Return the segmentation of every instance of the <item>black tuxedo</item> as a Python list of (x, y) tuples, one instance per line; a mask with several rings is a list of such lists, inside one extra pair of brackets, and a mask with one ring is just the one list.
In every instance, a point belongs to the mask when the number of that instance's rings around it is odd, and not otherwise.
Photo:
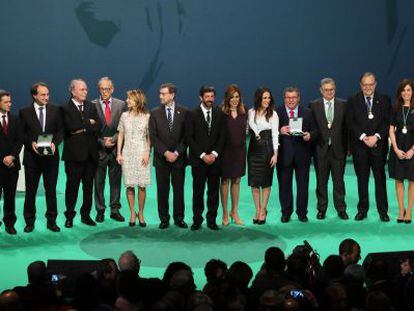
[[(8, 133), (5, 135), (0, 121), (0, 189), (2, 190), (4, 202), (3, 207), (4, 215), (3, 220), (6, 227), (13, 227), (16, 221), (15, 206), (15, 198), (18, 176), (18, 172), (20, 168), (19, 154), (21, 150), (22, 146), (21, 138), (19, 130), (19, 120), (12, 114), (8, 113)], [(3, 162), (3, 158), (10, 155), (14, 156), (14, 166), (8, 168)]]
[[(385, 166), (388, 149), (388, 135), (391, 106), (389, 97), (381, 94), (375, 93), (372, 101), (372, 109), (373, 119), (369, 119), (367, 107), (364, 96), (362, 92), (358, 93), (348, 98), (347, 122), (350, 133), (350, 148), (353, 155), (354, 168), (358, 179), (358, 193), (359, 197), (358, 208), (359, 212), (366, 214), (369, 207), (368, 186), (370, 170), (371, 167), (374, 177), (377, 208), (380, 215), (386, 214), (388, 210), (388, 203), (386, 189), (386, 185)], [(369, 148), (360, 138), (364, 133), (368, 136), (378, 134), (380, 137), (375, 148)]]
[(328, 204), (328, 196), (327, 191), (329, 175), (332, 173), (334, 205), (338, 212), (345, 211), (346, 207), (345, 198), (345, 192), (344, 175), (348, 145), (346, 122), (346, 101), (336, 98), (333, 101), (333, 121), (329, 129), (323, 98), (320, 98), (310, 103), (310, 107), (315, 124), (316, 132), (315, 150), (314, 161), (317, 178), (317, 182), (316, 193), (318, 202), (317, 207), (320, 212), (326, 212)]
[[(149, 123), (150, 137), (154, 150), (153, 164), (156, 170), (158, 208), (159, 216), (161, 222), (168, 222), (170, 218), (168, 198), (169, 198), (170, 182), (171, 181), (174, 195), (173, 202), (174, 209), (173, 216), (175, 223), (184, 220), (184, 191), (185, 169), (187, 162), (187, 148), (185, 140), (185, 124), (187, 113), (187, 109), (181, 106), (175, 104), (173, 119), (172, 130), (169, 128), (165, 106), (161, 105), (151, 111), (151, 115)], [(168, 162), (164, 156), (165, 151), (178, 152), (177, 160), (173, 163)]]
[[(277, 173), (279, 185), (279, 198), (283, 216), (290, 216), (293, 211), (293, 200), (292, 187), (293, 171), (295, 171), (297, 189), (296, 212), (299, 217), (304, 217), (307, 213), (309, 178), (309, 173), (311, 157), (311, 141), (305, 142), (301, 136), (279, 135), (279, 143), (277, 167)], [(298, 113), (297, 117), (303, 118), (302, 128), (303, 132), (310, 132), (312, 141), (315, 137), (315, 127), (310, 109), (298, 106)], [(289, 125), (289, 118), (284, 104), (276, 109), (279, 119), (279, 129), (284, 126)]]
[[(25, 182), (26, 188), (24, 208), (24, 217), (27, 225), (34, 225), (35, 220), (36, 208), (35, 202), (40, 176), (43, 175), (44, 185), (46, 196), (46, 204), (47, 206), (46, 217), (49, 223), (54, 223), (57, 216), (56, 187), (59, 168), (59, 151), (58, 147), (63, 139), (63, 123), (60, 109), (56, 106), (49, 104), (46, 105), (45, 122), (45, 130), (43, 131), (35, 110), (34, 103), (29, 106), (21, 109), (19, 115), (23, 140), (25, 146), (24, 153), (23, 163), (25, 167)], [(32, 149), (32, 142), (36, 142), (40, 134), (53, 134), (52, 141), (56, 147), (54, 155), (50, 156), (40, 156)]]
[[(221, 155), (225, 141), (225, 127), (224, 114), (216, 107), (212, 108), (212, 114), (210, 131), (200, 106), (192, 111), (188, 113), (186, 132), (186, 139), (189, 146), (189, 160), (192, 167), (193, 185), (193, 220), (195, 224), (200, 224), (204, 221), (202, 215), (204, 208), (204, 194), (205, 184), (207, 181), (208, 187), (207, 196), (207, 203), (208, 211), (206, 216), (208, 224), (215, 224), (216, 220), (217, 212), (219, 201), (219, 192), (220, 170)], [(219, 155), (213, 164), (208, 165), (199, 157), (204, 153), (209, 154), (214, 151)]]
[[(95, 105), (86, 101), (84, 103), (83, 114), (78, 108), (71, 99), (66, 105), (62, 106), (62, 111), (65, 133), (62, 160), (65, 161), (65, 170), (67, 177), (65, 196), (66, 210), (65, 215), (68, 220), (72, 220), (75, 215), (75, 207), (77, 199), (80, 182), (82, 181), (83, 187), (83, 202), (80, 211), (82, 217), (87, 217), (90, 213), (92, 202), (93, 181), (96, 169), (98, 158), (98, 134), (101, 126)], [(90, 119), (95, 120), (95, 124), (90, 123)]]

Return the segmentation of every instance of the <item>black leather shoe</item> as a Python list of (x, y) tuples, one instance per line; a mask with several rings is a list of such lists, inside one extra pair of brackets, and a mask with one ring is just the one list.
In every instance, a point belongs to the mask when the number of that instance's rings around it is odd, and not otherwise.
[(86, 225), (91, 226), (96, 226), (96, 223), (92, 220), (90, 216), (84, 216), (86, 217), (81, 217), (81, 222)]
[(355, 218), (356, 221), (360, 221), (366, 218), (367, 216), (366, 214), (362, 212), (358, 212), (355, 217)]
[(212, 224), (208, 224), (207, 227), (212, 230), (219, 230), (219, 226), (218, 228), (217, 224), (213, 223)]
[(380, 215), (380, 220), (383, 222), (389, 222), (390, 220), (389, 216), (387, 214), (384, 214)]
[(51, 230), (53, 232), (60, 232), (60, 229), (55, 222), (51, 222), (49, 223), (48, 221), (47, 225), (47, 229)]
[(6, 226), (5, 229), (6, 232), (11, 235), (16, 235), (17, 233), (16, 228), (15, 230), (14, 226)]
[(68, 228), (72, 228), (73, 226), (73, 220), (69, 219), (68, 218), (65, 222), (65, 227)]
[(169, 226), (169, 222), (165, 221), (162, 221), (159, 226), (159, 229), (167, 229)]
[(29, 233), (33, 231), (34, 229), (34, 225), (26, 225), (24, 229), (25, 234), (26, 233)]
[(201, 224), (195, 223), (194, 222), (191, 226), (191, 230), (193, 231), (197, 231), (197, 230), (201, 229)]
[(188, 225), (182, 220), (180, 221), (175, 222), (175, 226), (179, 227), (180, 228), (188, 228)]
[(302, 222), (308, 222), (308, 218), (305, 214), (304, 216), (298, 216), (299, 221)]
[(349, 218), (348, 213), (347, 215), (346, 211), (340, 211), (342, 212), (338, 212), (338, 216), (339, 218), (344, 220), (348, 220)]
[(283, 215), (281, 218), (281, 222), (284, 223), (286, 223), (290, 221), (290, 216), (288, 215)]
[(407, 219), (405, 220), (404, 221), (405, 224), (409, 224), (413, 221), (411, 219)]
[(116, 221), (120, 222), (124, 222), (125, 220), (125, 219), (119, 212), (117, 213), (111, 213), (110, 218)]
[(96, 222), (100, 223), (104, 222), (105, 218), (104, 211), (98, 211), (95, 219), (96, 221)]
[(325, 219), (325, 212), (319, 211), (317, 214), (317, 219), (321, 220)]

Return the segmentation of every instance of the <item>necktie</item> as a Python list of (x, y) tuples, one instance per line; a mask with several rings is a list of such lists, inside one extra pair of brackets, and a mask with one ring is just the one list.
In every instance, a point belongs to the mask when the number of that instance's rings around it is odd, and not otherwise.
[(82, 104), (78, 105), (78, 108), (80, 112), (82, 120), (83, 118), (83, 110), (84, 106), (85, 105)]
[(106, 124), (109, 126), (111, 119), (111, 110), (109, 104), (109, 100), (105, 100), (104, 102), (105, 106), (105, 116)]
[(333, 120), (333, 114), (332, 103), (330, 100), (328, 103), (327, 118), (327, 120), (329, 124), (332, 124)]
[(5, 135), (8, 135), (8, 126), (6, 120), (6, 115), (2, 115), (2, 125), (3, 131)]
[(367, 96), (369, 97), (366, 97), (366, 102), (367, 108), (369, 112), (373, 110), (372, 109), (371, 97)]
[(208, 134), (210, 134), (211, 126), (211, 120), (210, 111), (211, 110), (207, 111), (206, 121), (208, 125)]
[(167, 108), (167, 118), (169, 130), (172, 131), (173, 123), (172, 119), (171, 108)]
[(44, 107), (39, 107), (39, 121), (42, 131), (43, 133), (44, 131), (44, 113), (43, 111)]
[(293, 109), (290, 109), (289, 114), (289, 118), (291, 118), (291, 119), (295, 117), (295, 113)]

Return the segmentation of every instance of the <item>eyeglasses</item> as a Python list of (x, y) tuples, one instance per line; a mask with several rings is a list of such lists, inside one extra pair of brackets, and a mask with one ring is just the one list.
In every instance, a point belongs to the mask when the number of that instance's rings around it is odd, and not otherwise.
[(113, 89), (111, 88), (100, 88), (100, 91), (105, 92), (109, 92)]

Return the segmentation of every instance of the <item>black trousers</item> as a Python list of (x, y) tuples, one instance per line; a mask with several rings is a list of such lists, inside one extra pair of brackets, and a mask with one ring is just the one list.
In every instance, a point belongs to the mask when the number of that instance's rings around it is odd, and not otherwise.
[(290, 216), (293, 212), (293, 193), (292, 188), (293, 176), (293, 172), (295, 172), (296, 182), (296, 212), (298, 216), (307, 216), (308, 195), (309, 179), (309, 174), (310, 164), (298, 164), (294, 162), (289, 166), (277, 166), (277, 172), (279, 187), (279, 199), (281, 207), (282, 215), (286, 215)]
[(327, 153), (324, 157), (320, 157), (316, 154), (314, 163), (317, 180), (316, 192), (317, 200), (317, 209), (321, 212), (326, 212), (328, 205), (328, 186), (329, 176), (332, 175), (333, 191), (333, 196), (334, 206), (338, 213), (346, 210), (345, 195), (344, 173), (345, 171), (346, 158), (338, 159), (334, 156), (332, 148), (329, 146)]
[(173, 216), (174, 222), (182, 221), (184, 218), (184, 211), (185, 207), (184, 202), (184, 190), (185, 172), (185, 168), (176, 168), (171, 165), (166, 165), (161, 167), (159, 166), (155, 167), (156, 174), (157, 190), (158, 209), (159, 217), (161, 222), (169, 222), (170, 218), (169, 209), (169, 204), (170, 182), (173, 189)]
[(207, 210), (206, 219), (208, 224), (215, 224), (216, 222), (217, 213), (219, 202), (220, 169), (219, 169), (218, 165), (209, 166), (204, 164), (192, 168), (193, 186), (193, 222), (197, 224), (201, 224), (203, 222), (203, 218), (202, 214), (204, 210), (204, 193), (206, 182), (208, 187), (207, 194)]
[(77, 200), (80, 183), (82, 182), (83, 196), (83, 202), (80, 211), (81, 217), (88, 217), (90, 214), (92, 203), (93, 187), (93, 183), (97, 162), (90, 158), (86, 161), (81, 162), (65, 161), (65, 170), (67, 178), (66, 183), (65, 199), (66, 209), (65, 214), (66, 218), (70, 220), (74, 218), (75, 214), (75, 207)]
[(97, 211), (104, 211), (106, 207), (105, 202), (104, 194), (106, 177), (108, 171), (110, 191), (109, 205), (112, 213), (117, 212), (121, 207), (120, 201), (121, 185), (121, 180), (122, 172), (121, 167), (116, 160), (116, 156), (112, 153), (108, 153), (104, 157), (99, 159), (98, 161), (95, 179), (95, 193), (94, 197), (95, 201), (95, 207)]
[(359, 201), (358, 204), (358, 212), (367, 214), (369, 207), (369, 203), (368, 186), (371, 169), (374, 175), (375, 187), (375, 194), (377, 209), (380, 215), (386, 214), (388, 211), (388, 203), (386, 187), (386, 179), (385, 170), (386, 156), (369, 151), (365, 153), (357, 153), (353, 154), (353, 160), (355, 172), (357, 176)]
[(18, 176), (18, 171), (14, 170), (6, 170), (0, 169), (0, 188), (3, 195), (3, 212), (4, 214), (3, 219), (5, 226), (9, 227), (13, 226), (16, 222), (15, 205), (15, 198)]
[(46, 211), (45, 215), (48, 222), (52, 223), (56, 221), (57, 215), (56, 186), (58, 177), (59, 163), (59, 158), (53, 159), (43, 158), (45, 159), (40, 159), (36, 162), (36, 166), (25, 166), (25, 185), (26, 189), (24, 207), (24, 218), (27, 225), (33, 225), (36, 217), (36, 197), (40, 178), (42, 175), (46, 198)]

